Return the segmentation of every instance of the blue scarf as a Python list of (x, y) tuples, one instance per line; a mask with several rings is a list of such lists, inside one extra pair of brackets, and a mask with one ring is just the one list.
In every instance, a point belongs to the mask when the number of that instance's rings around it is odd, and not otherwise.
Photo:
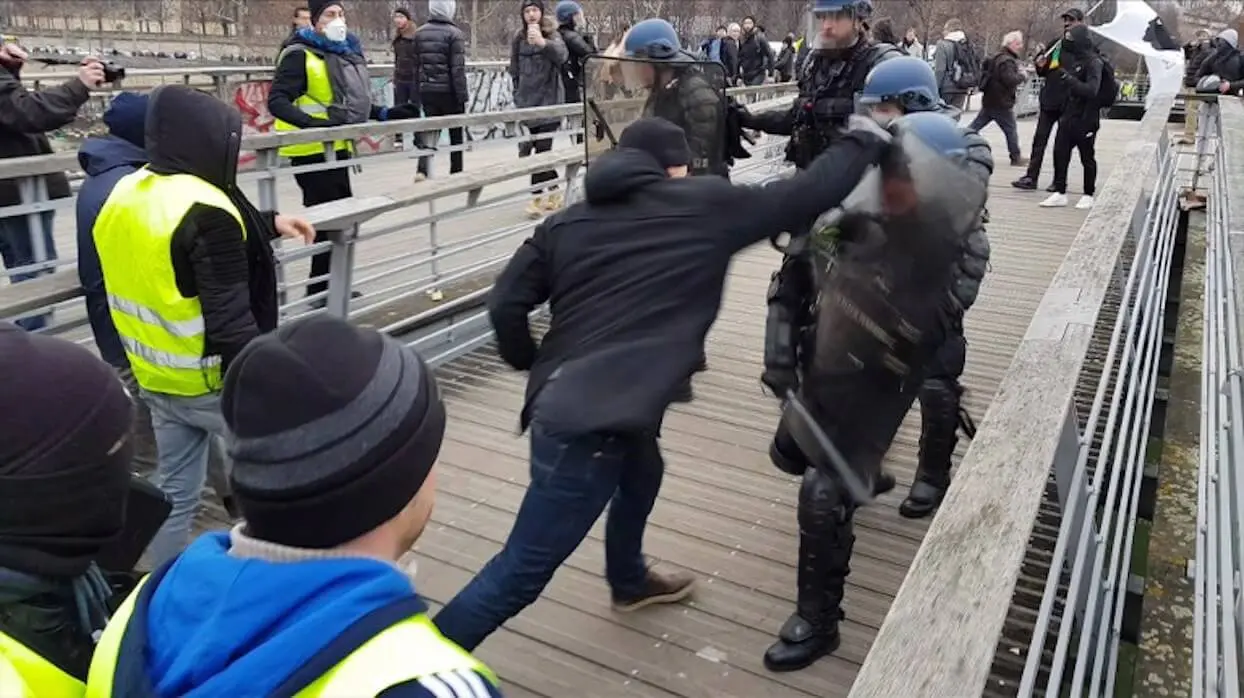
[(295, 35), (309, 46), (328, 53), (363, 56), (363, 49), (360, 41), (355, 34), (349, 33), (345, 41), (339, 42), (330, 41), (322, 35), (315, 32), (310, 28), (302, 28)]

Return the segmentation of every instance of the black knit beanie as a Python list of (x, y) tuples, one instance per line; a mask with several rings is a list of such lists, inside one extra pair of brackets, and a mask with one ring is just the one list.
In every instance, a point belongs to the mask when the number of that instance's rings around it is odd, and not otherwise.
[(311, 0), (308, 3), (308, 8), (310, 12), (310, 18), (312, 26), (316, 24), (324, 10), (333, 5), (341, 6), (343, 3), (339, 0)]
[(112, 368), (85, 348), (64, 340), (29, 333), (10, 323), (0, 322), (0, 475), (0, 566), (34, 575), (65, 578), (81, 575), (101, 550), (121, 533), (124, 525), (132, 449), (128, 439), (133, 417), (132, 401)]
[(545, 14), (545, 3), (541, 0), (523, 0), (520, 4), (520, 13), (528, 7), (536, 7), (541, 11), (542, 15)]
[(445, 411), (434, 376), (417, 354), (381, 333), (323, 315), (286, 325), (251, 342), (232, 363), (223, 382), (222, 411), (230, 433), (229, 454), (233, 460), (232, 485), (250, 535), (276, 544), (315, 549), (334, 547), (369, 532), (399, 514), (421, 489), (438, 455), (445, 428)]
[(660, 117), (646, 117), (637, 120), (623, 130), (617, 144), (619, 148), (629, 148), (644, 151), (653, 157), (664, 168), (690, 165), (691, 155), (684, 131), (672, 122)]

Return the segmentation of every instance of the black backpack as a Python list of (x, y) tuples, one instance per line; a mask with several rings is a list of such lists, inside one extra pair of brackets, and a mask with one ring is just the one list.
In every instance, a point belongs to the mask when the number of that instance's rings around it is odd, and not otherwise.
[(1119, 91), (1119, 85), (1115, 76), (1114, 68), (1108, 59), (1099, 55), (1098, 59), (1102, 62), (1101, 77), (1096, 101), (1099, 108), (1108, 108), (1112, 106), (1116, 103)]
[(981, 59), (970, 42), (966, 40), (953, 42), (954, 50), (952, 69), (952, 81), (956, 87), (965, 90), (978, 88), (981, 80)]

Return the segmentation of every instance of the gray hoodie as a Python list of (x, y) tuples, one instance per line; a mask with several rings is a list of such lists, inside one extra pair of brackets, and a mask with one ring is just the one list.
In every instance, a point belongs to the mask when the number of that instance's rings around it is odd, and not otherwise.
[[(519, 108), (559, 105), (565, 103), (562, 67), (568, 59), (568, 51), (559, 33), (554, 19), (547, 15), (542, 18), (540, 26), (545, 42), (543, 47), (532, 45), (527, 39), (527, 27), (523, 27), (514, 37), (509, 68), (509, 73), (513, 81), (515, 105)], [(560, 118), (531, 120), (524, 122), (527, 127), (537, 127), (560, 123)]]

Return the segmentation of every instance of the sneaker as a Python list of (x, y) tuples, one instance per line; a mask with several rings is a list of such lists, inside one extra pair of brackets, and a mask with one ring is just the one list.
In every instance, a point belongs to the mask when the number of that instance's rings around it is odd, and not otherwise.
[(644, 591), (639, 595), (632, 597), (621, 597), (615, 594), (612, 599), (613, 609), (618, 612), (632, 612), (653, 604), (670, 604), (679, 602), (690, 596), (694, 590), (696, 579), (690, 572), (674, 571), (666, 573), (658, 572), (650, 568), (647, 572)]
[(1075, 206), (1076, 209), (1081, 210), (1088, 210), (1092, 208), (1094, 203), (1094, 197), (1087, 195), (1081, 197)]
[(526, 208), (526, 213), (529, 218), (533, 219), (537, 219), (543, 216), (544, 212), (544, 196), (537, 196), (530, 202)]
[(1012, 182), (1012, 187), (1023, 190), (1033, 190), (1037, 189), (1036, 182), (1030, 177), (1026, 175)]
[(559, 193), (555, 192), (548, 195), (545, 199), (543, 206), (544, 210), (550, 212), (556, 211), (563, 207), (564, 203), (563, 196)]
[(1010, 162), (1012, 167), (1026, 167), (1029, 163), (1029, 159), (1021, 156), (1010, 157)]
[(414, 182), (418, 183), (427, 180), (428, 178), (427, 174), (420, 172), (414, 176)]
[(1068, 197), (1064, 194), (1055, 192), (1040, 203), (1040, 207), (1064, 207), (1068, 205)]

